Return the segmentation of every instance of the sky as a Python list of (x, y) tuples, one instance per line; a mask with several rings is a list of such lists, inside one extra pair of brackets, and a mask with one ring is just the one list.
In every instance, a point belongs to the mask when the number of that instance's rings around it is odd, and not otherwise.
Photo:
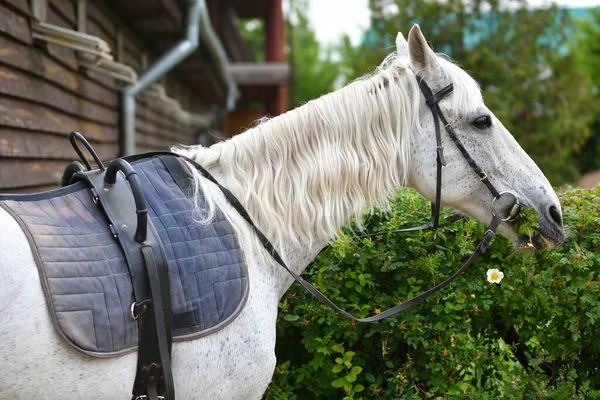
[[(354, 44), (358, 43), (369, 24), (370, 13), (368, 7), (368, 0), (309, 0), (309, 17), (315, 29), (318, 40), (324, 43), (332, 43), (336, 41), (341, 37), (343, 33), (347, 33)], [(573, 7), (589, 7), (600, 6), (600, 0), (557, 0), (556, 3), (564, 6)], [(547, 1), (541, 0), (529, 0), (529, 4), (533, 6), (541, 5), (547, 3)]]

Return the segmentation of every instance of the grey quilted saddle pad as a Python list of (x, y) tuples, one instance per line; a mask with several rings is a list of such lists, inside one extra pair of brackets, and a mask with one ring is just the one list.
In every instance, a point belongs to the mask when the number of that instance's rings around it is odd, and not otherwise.
[[(0, 205), (15, 217), (28, 237), (38, 266), (43, 287), (55, 325), (63, 336), (75, 347), (91, 355), (103, 357), (117, 356), (136, 349), (138, 339), (137, 324), (131, 317), (130, 307), (134, 300), (129, 271), (121, 246), (108, 229), (109, 223), (102, 211), (93, 203), (88, 186), (80, 182), (67, 187), (39, 194), (0, 196)], [(220, 210), (210, 226), (201, 226), (193, 220), (193, 200), (191, 196), (191, 179), (174, 179), (166, 165), (159, 157), (143, 159), (132, 164), (140, 179), (148, 205), (148, 216), (162, 241), (169, 268), (175, 340), (187, 340), (207, 335), (225, 326), (237, 316), (245, 304), (249, 289), (247, 269), (242, 251), (233, 229)]]

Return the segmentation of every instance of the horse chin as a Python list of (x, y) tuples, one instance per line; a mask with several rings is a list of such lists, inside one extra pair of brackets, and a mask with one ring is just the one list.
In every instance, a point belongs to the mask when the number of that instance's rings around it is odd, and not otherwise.
[(520, 250), (531, 251), (535, 250), (552, 249), (556, 247), (557, 245), (547, 238), (541, 235), (536, 235), (532, 237), (528, 236), (519, 236), (515, 243), (515, 247)]
[(549, 234), (539, 233), (533, 236), (518, 236), (514, 243), (516, 248), (520, 250), (546, 250), (553, 249), (560, 245), (564, 242), (564, 233), (560, 234), (561, 233), (555, 234), (553, 231)]

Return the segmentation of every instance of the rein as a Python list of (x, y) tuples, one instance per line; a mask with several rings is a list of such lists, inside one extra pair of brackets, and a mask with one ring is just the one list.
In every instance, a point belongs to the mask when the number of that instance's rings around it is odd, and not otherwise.
[[(251, 217), (233, 194), (226, 188), (221, 185), (203, 168), (193, 160), (183, 157), (197, 168), (203, 176), (215, 184), (223, 193), (228, 201), (245, 220), (250, 224), (261, 243), (275, 261), (283, 267), (292, 277), (314, 297), (323, 304), (345, 317), (358, 322), (376, 322), (401, 312), (421, 302), (448, 285), (471, 266), (477, 258), (486, 251), (501, 222), (507, 221), (515, 216), (519, 208), (519, 201), (515, 194), (507, 191), (499, 192), (489, 180), (487, 175), (472, 158), (461, 142), (443, 114), (439, 106), (439, 101), (452, 92), (453, 84), (448, 85), (434, 94), (422, 77), (416, 75), (419, 86), (433, 115), (436, 133), (437, 174), (436, 191), (436, 199), (432, 206), (432, 220), (422, 226), (392, 231), (393, 232), (408, 232), (429, 229), (437, 229), (439, 222), (441, 195), (442, 167), (446, 165), (441, 138), (440, 119), (449, 136), (457, 147), (470, 166), (489, 190), (493, 196), (491, 207), (492, 219), (487, 228), (483, 237), (470, 257), (454, 274), (441, 283), (402, 303), (373, 316), (362, 318), (358, 318), (338, 306), (302, 277), (290, 269), (269, 240), (254, 223)], [(512, 204), (508, 212), (504, 215), (494, 209), (496, 201), (505, 196), (512, 196)], [(371, 236), (390, 232), (381, 232), (364, 236)]]

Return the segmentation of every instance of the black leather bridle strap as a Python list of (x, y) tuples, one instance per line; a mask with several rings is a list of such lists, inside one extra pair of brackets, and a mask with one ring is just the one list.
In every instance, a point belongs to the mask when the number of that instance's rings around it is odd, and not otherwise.
[[(439, 106), (439, 102), (453, 90), (453, 85), (451, 84), (445, 87), (435, 94), (432, 91), (423, 78), (416, 74), (416, 78), (421, 91), (425, 98), (426, 103), (430, 108), (433, 115), (436, 133), (436, 140), (438, 148), (438, 158), (441, 151), (443, 160), (443, 152), (441, 144), (441, 136), (439, 124), (440, 119), (449, 136), (469, 165), (471, 167), (495, 198), (499, 198), (500, 194), (488, 179), (487, 175), (472, 158), (443, 114)], [(445, 160), (443, 164), (445, 165)]]
[(435, 104), (432, 109), (432, 110), (441, 120), (444, 125), (447, 132), (449, 136), (453, 142), (459, 150), (470, 166), (478, 176), (495, 198), (499, 198), (500, 194), (492, 184), (489, 180), (487, 175), (478, 165), (472, 158), (468, 152), (464, 147), (462, 143), (456, 134), (453, 128), (447, 121), (445, 117), (441, 111), (438, 104)]
[(383, 319), (403, 311), (421, 302), (436, 292), (448, 285), (471, 266), (478, 256), (484, 253), (489, 245), (495, 233), (497, 228), (502, 221), (501, 217), (497, 215), (493, 216), (492, 220), (487, 228), (483, 238), (477, 246), (470, 258), (465, 262), (461, 268), (446, 280), (409, 300), (401, 304), (395, 306), (376, 315), (364, 318), (358, 318), (346, 311), (342, 309), (334, 303), (301, 276), (290, 269), (269, 240), (254, 223), (251, 217), (239, 201), (228, 189), (224, 187), (206, 170), (196, 162), (184, 156), (178, 155), (180, 158), (184, 159), (194, 166), (202, 176), (217, 186), (231, 205), (251, 227), (257, 236), (263, 246), (275, 261), (279, 264), (303, 287), (321, 303), (348, 318), (357, 322), (375, 322)]

